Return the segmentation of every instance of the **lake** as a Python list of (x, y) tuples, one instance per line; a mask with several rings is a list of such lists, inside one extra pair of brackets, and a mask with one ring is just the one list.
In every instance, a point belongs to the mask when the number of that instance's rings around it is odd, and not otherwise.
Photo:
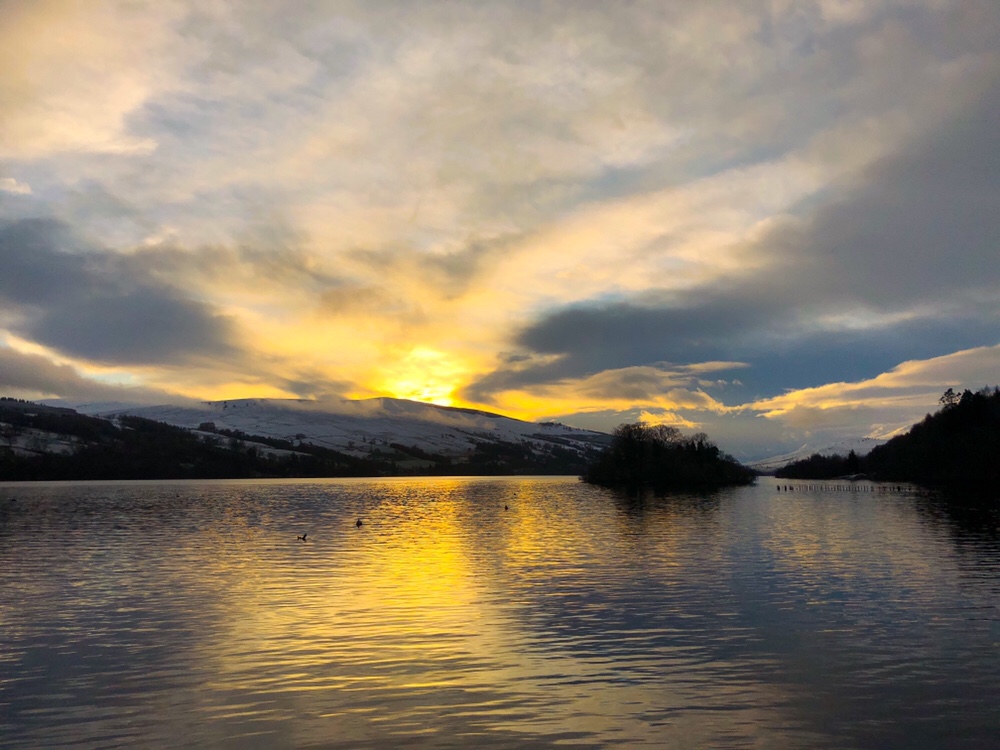
[(996, 514), (957, 510), (916, 488), (760, 479), (757, 485), (700, 496), (630, 498), (564, 478), (422, 478), (418, 479), (0, 484), (0, 747), (145, 747), (321, 748), (560, 747), (995, 748), (1000, 732), (1000, 526)]

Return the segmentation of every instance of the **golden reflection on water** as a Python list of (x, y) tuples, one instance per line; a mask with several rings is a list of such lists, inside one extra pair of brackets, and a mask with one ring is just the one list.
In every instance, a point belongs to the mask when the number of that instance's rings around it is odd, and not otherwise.
[[(642, 629), (629, 622), (627, 607), (613, 587), (626, 585), (615, 549), (628, 549), (624, 565), (659, 585), (675, 586), (680, 554), (705, 546), (705, 518), (685, 516), (683, 502), (656, 517), (658, 529), (634, 518), (599, 493), (564, 482), (497, 482), (478, 497), (466, 480), (427, 480), (418, 483), (376, 482), (358, 511), (341, 512), (310, 531), (307, 543), (292, 542), (292, 528), (281, 541), (249, 527), (238, 513), (227, 518), (226, 534), (241, 541), (228, 545), (214, 534), (175, 553), (189, 555), (216, 612), (219, 626), (213, 637), (196, 641), (198, 663), (210, 664), (216, 679), (207, 686), (216, 697), (247, 692), (267, 694), (267, 703), (242, 704), (237, 715), (228, 699), (203, 709), (215, 719), (295, 717), (296, 743), (326, 742), (334, 718), (341, 734), (359, 739), (375, 724), (396, 735), (512, 732), (517, 736), (614, 737), (634, 743), (655, 742), (658, 723), (681, 726), (688, 737), (709, 741), (730, 733), (743, 738), (758, 719), (783, 701), (780, 688), (739, 679), (719, 682), (719, 676), (747, 671), (734, 662), (715, 660), (704, 670), (705, 655), (689, 643), (657, 644), (658, 629)], [(707, 704), (711, 723), (683, 716), (692, 699)], [(651, 723), (622, 720), (654, 705)], [(701, 614), (675, 612), (692, 632)], [(683, 678), (675, 682), (651, 679), (673, 669)], [(443, 693), (462, 705), (459, 713), (441, 702)], [(354, 515), (362, 515), (365, 525), (354, 528)], [(608, 637), (616, 641), (610, 650), (602, 648)]]
[[(704, 497), (625, 497), (562, 479), (424, 479), (305, 482), (119, 485), (91, 489), (85, 498), (38, 490), (25, 496), (28, 510), (7, 516), (0, 533), (21, 543), (0, 547), (0, 584), (18, 600), (0, 598), (0, 623), (16, 648), (0, 647), (0, 670), (28, 663), (32, 640), (56, 644), (33, 659), (56, 660), (74, 681), (46, 688), (45, 671), (26, 672), (25, 682), (2, 682), (21, 717), (39, 704), (63, 721), (9, 726), (32, 744), (52, 744), (72, 738), (97, 745), (124, 741), (149, 747), (192, 746), (277, 747), (394, 747), (408, 739), (420, 746), (536, 746), (557, 743), (587, 746), (810, 746), (830, 744), (829, 732), (889, 732), (865, 700), (890, 683), (896, 703), (905, 699), (903, 676), (925, 691), (944, 690), (918, 661), (918, 650), (944, 664), (991, 636), (990, 627), (954, 619), (982, 598), (977, 588), (955, 594), (953, 552), (946, 537), (903, 502), (775, 494), (773, 483)], [(981, 696), (1000, 683), (989, 668), (964, 665)], [(961, 644), (947, 640), (947, 627), (965, 628)]]

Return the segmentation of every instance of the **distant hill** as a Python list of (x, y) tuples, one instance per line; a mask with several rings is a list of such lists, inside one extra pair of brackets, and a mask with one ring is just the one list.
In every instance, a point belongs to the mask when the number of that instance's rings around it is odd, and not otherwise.
[(887, 442), (886, 438), (864, 437), (855, 437), (818, 445), (809, 443), (792, 452), (760, 460), (749, 464), (750, 468), (765, 474), (770, 474), (788, 465), (815, 455), (826, 457), (839, 455), (846, 456), (852, 451), (859, 456), (867, 455), (875, 448)]
[(533, 450), (542, 451), (557, 445), (579, 453), (609, 444), (611, 437), (603, 433), (569, 427), (558, 423), (532, 423), (486, 412), (389, 398), (363, 400), (308, 401), (273, 399), (247, 399), (204, 402), (195, 404), (151, 406), (120, 404), (57, 402), (61, 406), (69, 406), (84, 414), (108, 418), (120, 415), (138, 416), (193, 430), (210, 423), (217, 430), (231, 430), (328, 448), (359, 457), (367, 456), (376, 448), (394, 443), (417, 447), (424, 451), (448, 457), (464, 457), (480, 443), (529, 443)]
[(530, 423), (480, 411), (449, 408), (393, 399), (324, 403), (252, 399), (183, 405), (146, 406), (120, 403), (28, 403), (5, 398), (0, 405), (0, 479), (223, 477), (266, 476), (339, 476), (550, 473), (579, 474), (610, 440), (608, 435), (552, 423)]
[(1000, 494), (1000, 389), (992, 388), (974, 393), (968, 390), (959, 395), (949, 389), (941, 398), (942, 408), (912, 427), (908, 432), (872, 449), (868, 455), (814, 456), (788, 465), (778, 471), (777, 476), (822, 478), (861, 473), (875, 480), (913, 482), (927, 486), (961, 488)]

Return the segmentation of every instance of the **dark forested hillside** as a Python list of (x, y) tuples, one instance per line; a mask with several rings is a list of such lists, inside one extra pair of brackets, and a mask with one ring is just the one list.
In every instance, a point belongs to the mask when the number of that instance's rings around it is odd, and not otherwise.
[(930, 486), (957, 487), (1000, 492), (1000, 388), (988, 388), (977, 392), (966, 390), (960, 395), (949, 389), (941, 398), (941, 409), (912, 427), (909, 432), (875, 448), (865, 457), (812, 457), (785, 467), (776, 474), (780, 477), (803, 478), (828, 478), (861, 472), (876, 480), (913, 482)]
[(376, 463), (324, 450), (288, 452), (262, 450), (263, 445), (248, 445), (244, 440), (213, 438), (205, 440), (184, 429), (136, 417), (121, 417), (116, 423), (79, 414), (74, 411), (3, 399), (0, 408), (0, 480), (133, 479), (161, 478), (234, 478), (272, 476), (337, 476), (378, 474), (381, 467)]
[(959, 397), (949, 389), (942, 398), (942, 408), (911, 428), (910, 432), (874, 449), (866, 458), (867, 471), (878, 478), (893, 481), (911, 481), (933, 486), (961, 486), (987, 489), (1000, 487), (1000, 389), (992, 388), (974, 393), (966, 389)]
[(842, 455), (823, 455), (816, 453), (806, 458), (791, 463), (777, 470), (774, 474), (780, 478), (811, 479), (820, 479), (849, 476), (859, 474), (863, 461), (853, 450), (846, 457)]

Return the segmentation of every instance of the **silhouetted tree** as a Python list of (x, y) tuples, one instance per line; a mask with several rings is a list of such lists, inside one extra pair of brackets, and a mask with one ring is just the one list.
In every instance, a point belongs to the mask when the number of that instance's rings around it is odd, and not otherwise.
[(710, 488), (754, 482), (754, 473), (720, 451), (703, 432), (686, 438), (675, 427), (639, 422), (621, 425), (614, 430), (611, 444), (588, 468), (582, 477), (586, 482), (602, 486), (629, 488), (650, 487), (661, 490)]
[(944, 407), (955, 406), (959, 401), (959, 397), (950, 386), (942, 395), (939, 400), (939, 403)]

